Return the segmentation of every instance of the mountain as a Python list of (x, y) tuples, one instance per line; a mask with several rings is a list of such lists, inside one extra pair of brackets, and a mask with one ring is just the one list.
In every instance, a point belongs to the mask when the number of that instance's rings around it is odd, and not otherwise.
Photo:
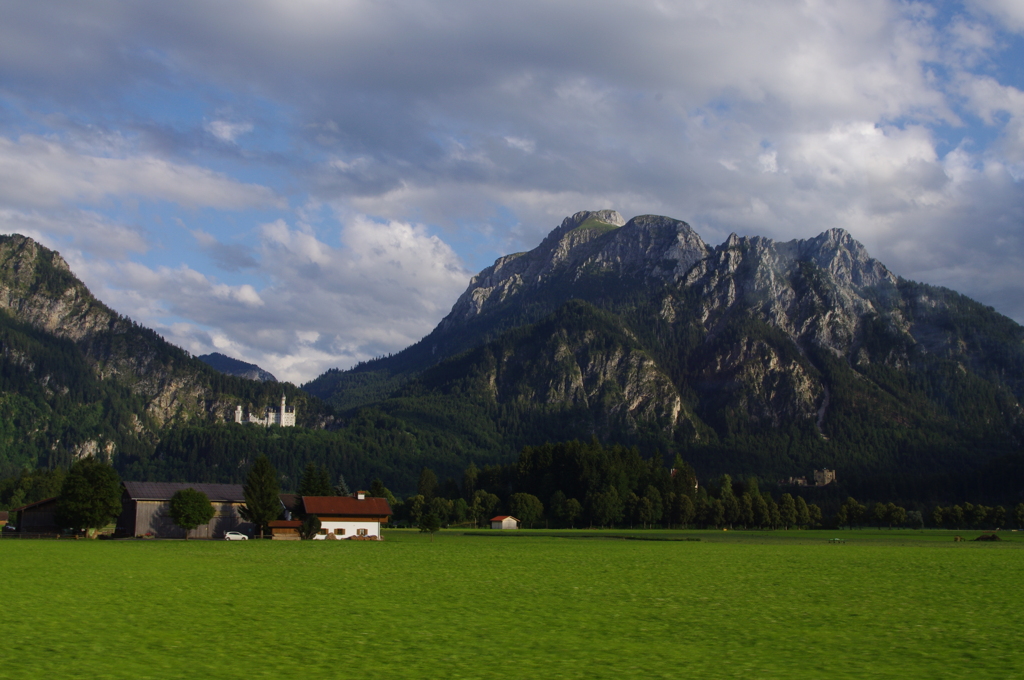
[(683, 452), (701, 475), (728, 473), (778, 479), (829, 466), (854, 488), (917, 497), (929, 494), (1016, 494), (1024, 480), (1002, 472), (1019, 469), (1024, 436), (1024, 327), (951, 290), (907, 281), (893, 274), (845, 231), (833, 228), (813, 238), (786, 242), (732, 235), (720, 246), (710, 247), (686, 223), (666, 217), (644, 215), (627, 221), (611, 210), (569, 216), (536, 249), (503, 257), (476, 276), (448, 314), (426, 338), (396, 355), (321, 376), (303, 388), (356, 415), (364, 407), (461, 441), (463, 454), (475, 458), (488, 441), (508, 461), (521, 446), (577, 437), (639, 445), (647, 456)]
[(254, 364), (244, 362), (216, 352), (196, 357), (201, 361), (222, 373), (251, 380), (276, 382), (277, 380), (274, 375)]
[[(66, 467), (72, 459), (97, 453), (113, 459), (125, 475), (132, 471), (143, 478), (153, 468), (155, 452), (169, 429), (185, 426), (205, 426), (231, 420), (237, 405), (258, 410), (278, 403), (283, 393), (298, 409), (300, 424), (322, 424), (330, 409), (289, 384), (263, 383), (225, 376), (100, 302), (73, 273), (60, 255), (21, 235), (0, 236), (0, 478), (36, 467)], [(188, 457), (188, 451), (165, 451), (160, 475), (175, 476), (175, 457)]]

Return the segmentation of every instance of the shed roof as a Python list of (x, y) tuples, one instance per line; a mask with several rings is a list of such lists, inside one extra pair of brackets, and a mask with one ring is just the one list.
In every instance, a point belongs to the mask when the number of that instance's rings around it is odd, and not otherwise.
[(302, 526), (302, 521), (298, 520), (275, 520), (268, 522), (268, 527), (273, 528), (298, 528)]
[(501, 521), (502, 521), (506, 519), (511, 519), (517, 522), (519, 521), (518, 519), (512, 516), (508, 516), (506, 515), (504, 516), (498, 516), (491, 518), (490, 522)]
[(387, 500), (383, 498), (367, 497), (361, 500), (351, 496), (302, 496), (304, 507), (306, 514), (326, 515), (363, 516), (390, 516), (392, 511)]
[(122, 483), (129, 497), (133, 500), (169, 501), (176, 492), (184, 489), (191, 488), (206, 494), (211, 501), (224, 502), (244, 502), (244, 494), (242, 485), (236, 484), (180, 483), (145, 482), (136, 482), (126, 481)]
[(53, 503), (55, 504), (57, 500), (57, 497), (51, 497), (31, 503), (15, 508), (11, 509), (11, 512), (18, 512), (26, 510)]

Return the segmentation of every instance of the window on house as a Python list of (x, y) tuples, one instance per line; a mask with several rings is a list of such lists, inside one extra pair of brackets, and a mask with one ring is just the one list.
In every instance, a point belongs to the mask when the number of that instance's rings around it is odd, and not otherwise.
[(343, 528), (336, 528), (334, 531), (335, 535), (345, 535), (345, 531), (347, 531)]
[(357, 535), (361, 536), (365, 536), (369, 533), (367, 529), (357, 529)]
[(327, 535), (328, 531), (326, 528), (322, 528), (319, 530), (319, 534), (322, 535)]

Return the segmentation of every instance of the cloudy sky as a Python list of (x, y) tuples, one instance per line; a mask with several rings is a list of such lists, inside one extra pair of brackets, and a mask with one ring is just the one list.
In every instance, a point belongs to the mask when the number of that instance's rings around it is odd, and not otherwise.
[(480, 0), (293, 0), (137, 2), (0, 0), (0, 232), (27, 234), (60, 251), (99, 298), (195, 354), (217, 351), (255, 363), (294, 383), (404, 347), (422, 337), (444, 316), (473, 274), (502, 254), (532, 248), (569, 213), (612, 207), (627, 217), (651, 212), (686, 220), (712, 245), (734, 232), (789, 240), (842, 226), (900, 276), (957, 289), (1024, 323), (1024, 1), (933, 2), (790, 0), (484, 2)]

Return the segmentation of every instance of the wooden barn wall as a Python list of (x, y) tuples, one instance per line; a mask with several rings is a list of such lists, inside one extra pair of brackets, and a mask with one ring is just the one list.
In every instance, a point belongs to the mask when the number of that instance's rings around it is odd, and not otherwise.
[[(119, 522), (127, 535), (141, 536), (150, 533), (162, 538), (185, 538), (185, 531), (173, 523), (169, 510), (169, 501), (147, 501), (129, 501), (131, 506), (122, 515), (123, 522)], [(223, 538), (225, 532), (234, 530), (251, 533), (252, 525), (243, 520), (238, 512), (239, 503), (221, 502), (212, 502), (216, 514), (208, 524), (200, 526), (188, 533), (188, 538)]]

